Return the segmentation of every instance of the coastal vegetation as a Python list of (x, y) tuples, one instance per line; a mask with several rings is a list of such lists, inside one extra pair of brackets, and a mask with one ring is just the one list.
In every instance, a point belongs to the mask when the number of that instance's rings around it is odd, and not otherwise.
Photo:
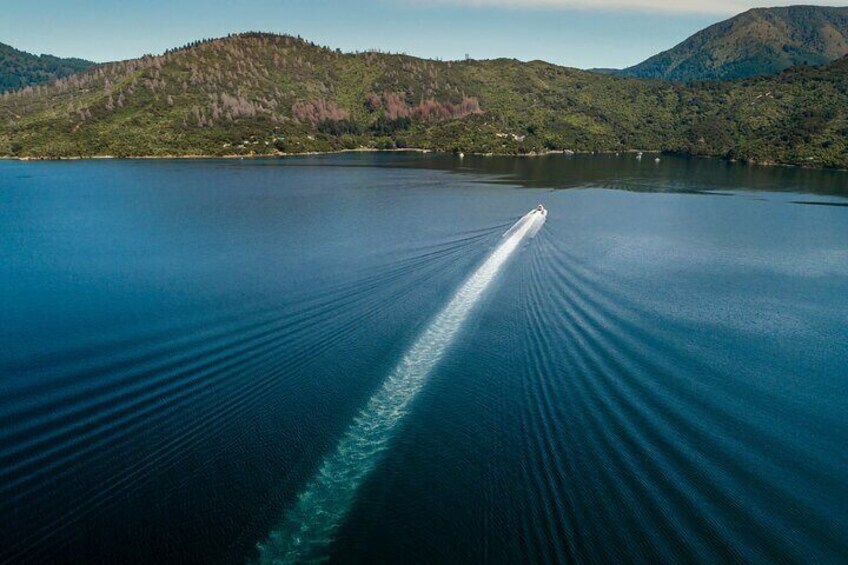
[(493, 60), (439, 61), (377, 52), (345, 53), (290, 36), (248, 33), (197, 42), (156, 56), (95, 66), (81, 73), (0, 96), (0, 155), (36, 158), (115, 156), (265, 155), (358, 149), (417, 149), (505, 154), (534, 154), (552, 151), (600, 151), (657, 150), (764, 162), (836, 167), (848, 167), (848, 58), (819, 68), (799, 67), (771, 76), (730, 81), (681, 83), (619, 77), (557, 66), (539, 61)]

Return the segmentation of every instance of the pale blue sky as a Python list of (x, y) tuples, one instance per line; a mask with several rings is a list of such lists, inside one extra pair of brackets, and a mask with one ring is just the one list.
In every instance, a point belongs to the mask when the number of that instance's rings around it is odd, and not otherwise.
[(0, 41), (30, 52), (74, 56), (103, 61), (136, 57), (146, 53), (158, 53), (196, 39), (250, 30), (298, 34), (311, 41), (348, 51), (375, 48), (425, 57), (459, 59), (467, 53), (475, 58), (512, 57), (524, 60), (539, 59), (575, 67), (621, 67), (634, 64), (657, 52), (669, 48), (701, 28), (755, 5), (743, 0), (688, 1), (632, 0), (358, 0), (142, 0), (123, 2), (112, 0), (42, 0), (35, 2), (0, 0)]

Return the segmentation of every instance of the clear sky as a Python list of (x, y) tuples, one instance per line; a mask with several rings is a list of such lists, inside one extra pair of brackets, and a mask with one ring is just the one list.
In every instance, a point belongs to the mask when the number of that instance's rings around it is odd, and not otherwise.
[[(36, 1), (0, 0), (0, 41), (30, 52), (82, 57), (100, 62), (156, 53), (200, 38), (220, 36), (239, 31), (262, 31), (297, 34), (315, 42), (348, 51), (375, 48), (430, 58), (459, 59), (467, 54), (474, 58), (513, 57), (524, 60), (539, 59), (579, 68), (629, 66), (678, 43), (701, 28), (759, 4), (742, 0), (295, 0), (43, 0)], [(818, 4), (847, 4), (846, 0)]]

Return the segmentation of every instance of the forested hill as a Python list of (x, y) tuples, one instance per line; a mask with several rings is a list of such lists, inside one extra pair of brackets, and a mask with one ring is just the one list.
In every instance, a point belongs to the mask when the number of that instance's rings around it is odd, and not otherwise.
[(730, 79), (777, 73), (788, 68), (802, 65), (809, 66), (826, 64), (848, 54), (848, 7), (793, 6), (789, 7), (753, 9), (702, 30), (671, 49), (656, 55), (637, 65), (617, 72), (623, 76), (664, 79), (681, 81)]
[(794, 70), (777, 76), (726, 83), (681, 84), (614, 77), (537, 62), (524, 63), (513, 60), (442, 62), (381, 53), (347, 54), (288, 36), (250, 33), (200, 42), (161, 55), (102, 65), (54, 83), (0, 96), (0, 154), (33, 157), (177, 155), (239, 155), (293, 153), (365, 147), (522, 154), (552, 150), (597, 151), (651, 149), (820, 166), (846, 166), (846, 110), (848, 106), (848, 63), (844, 60), (824, 68)]
[(41, 84), (82, 71), (94, 65), (92, 62), (74, 58), (61, 58), (50, 55), (34, 55), (16, 49), (8, 45), (0, 43), (0, 92), (18, 89), (33, 85)]

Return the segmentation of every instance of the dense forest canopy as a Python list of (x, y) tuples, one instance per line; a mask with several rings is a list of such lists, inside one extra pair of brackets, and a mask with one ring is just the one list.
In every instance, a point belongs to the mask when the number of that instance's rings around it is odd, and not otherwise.
[(64, 59), (50, 55), (34, 55), (15, 49), (10, 46), (0, 43), (0, 92), (10, 91), (30, 86), (49, 82), (59, 78), (67, 76), (92, 67), (95, 63), (75, 58)]

